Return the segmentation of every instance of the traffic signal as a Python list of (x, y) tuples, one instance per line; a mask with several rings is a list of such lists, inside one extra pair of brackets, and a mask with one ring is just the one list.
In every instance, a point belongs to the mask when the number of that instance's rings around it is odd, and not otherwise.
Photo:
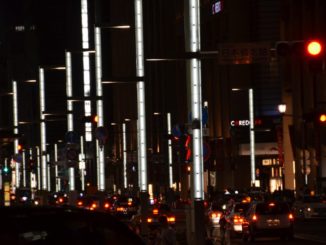
[(275, 46), (276, 54), (280, 57), (285, 57), (294, 56), (297, 58), (307, 62), (309, 70), (314, 73), (318, 73), (324, 71), (325, 48), (324, 42), (320, 40), (316, 39), (301, 41), (283, 41), (277, 42)]
[(324, 53), (325, 55), (324, 49), (324, 45), (321, 41), (317, 40), (311, 40), (307, 42), (306, 43), (305, 48), (305, 52), (308, 59), (308, 63), (309, 69), (311, 72), (318, 73), (323, 71), (324, 67)]
[(85, 116), (84, 117), (84, 122), (89, 122), (95, 124), (97, 124), (99, 120), (99, 119), (98, 115), (94, 114), (95, 115)]
[(318, 118), (317, 118), (320, 124), (326, 124), (326, 113), (319, 113), (318, 116)]
[(9, 167), (5, 165), (4, 167), (3, 165), (3, 170), (4, 174), (8, 174), (9, 172)]
[(23, 146), (20, 144), (18, 144), (17, 147), (18, 152), (21, 152), (23, 150)]

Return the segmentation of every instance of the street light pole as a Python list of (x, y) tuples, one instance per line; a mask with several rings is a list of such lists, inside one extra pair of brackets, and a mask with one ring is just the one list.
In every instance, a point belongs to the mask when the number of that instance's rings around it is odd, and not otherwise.
[(255, 171), (256, 166), (255, 165), (255, 138), (254, 123), (255, 125), (254, 116), (254, 107), (253, 90), (251, 87), (249, 90), (249, 111), (250, 129), (250, 159), (251, 177), (251, 185), (254, 186), (255, 186), (256, 182)]

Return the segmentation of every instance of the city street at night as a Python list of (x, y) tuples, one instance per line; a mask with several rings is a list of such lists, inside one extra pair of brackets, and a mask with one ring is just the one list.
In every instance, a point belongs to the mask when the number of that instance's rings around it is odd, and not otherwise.
[(0, 19), (0, 244), (122, 244), (169, 245), (246, 244), (326, 244), (326, 86), (326, 1), (318, 0), (21, 0), (1, 0)]

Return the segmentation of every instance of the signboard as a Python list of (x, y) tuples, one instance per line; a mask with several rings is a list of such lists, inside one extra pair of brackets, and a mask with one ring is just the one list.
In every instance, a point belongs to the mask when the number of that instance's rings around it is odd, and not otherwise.
[(243, 64), (264, 63), (270, 63), (271, 51), (270, 53), (271, 45), (268, 43), (223, 43), (219, 45), (218, 55), (219, 59), (219, 64)]
[(218, 1), (212, 4), (212, 13), (213, 15), (221, 12), (222, 10), (222, 1)]

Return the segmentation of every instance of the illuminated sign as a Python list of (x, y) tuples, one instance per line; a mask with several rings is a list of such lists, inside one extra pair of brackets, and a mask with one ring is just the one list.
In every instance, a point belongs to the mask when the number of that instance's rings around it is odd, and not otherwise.
[[(246, 119), (244, 120), (232, 120), (230, 123), (231, 127), (240, 127), (249, 126), (250, 124), (250, 120)], [(260, 119), (255, 119), (254, 124), (255, 126), (262, 125), (262, 120)]]
[(221, 1), (217, 1), (217, 2), (212, 4), (212, 14), (216, 14), (222, 11), (222, 3)]

